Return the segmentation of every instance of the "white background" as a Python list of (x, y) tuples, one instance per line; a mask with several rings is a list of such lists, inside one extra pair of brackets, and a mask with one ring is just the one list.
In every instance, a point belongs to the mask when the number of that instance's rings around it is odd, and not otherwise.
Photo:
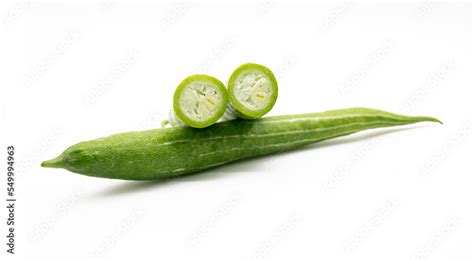
[[(17, 256), (31, 260), (99, 257), (110, 260), (242, 259), (321, 260), (346, 259), (372, 260), (395, 259), (474, 260), (474, 185), (472, 133), (473, 108), (472, 55), (472, 4), (407, 3), (397, 4), (335, 3), (321, 4), (286, 4), (271, 2), (240, 4), (131, 4), (112, 2), (90, 4), (31, 3), (27, 1), (1, 2), (0, 62), (2, 165), (6, 166), (6, 145), (16, 146), (17, 186)], [(56, 169), (39, 168), (40, 161), (56, 156), (73, 143), (121, 132), (158, 127), (170, 108), (174, 87), (189, 74), (206, 73), (225, 81), (235, 67), (246, 62), (260, 63), (272, 68), (279, 82), (281, 96), (270, 115), (312, 112), (357, 106), (371, 107), (404, 114), (435, 116), (444, 121), (445, 125), (427, 124), (364, 133), (315, 145), (298, 151), (241, 162), (170, 182), (130, 182), (91, 178)], [(0, 185), (2, 195), (1, 228), (1, 252), (5, 256), (6, 212), (3, 205), (6, 182), (2, 177)]]

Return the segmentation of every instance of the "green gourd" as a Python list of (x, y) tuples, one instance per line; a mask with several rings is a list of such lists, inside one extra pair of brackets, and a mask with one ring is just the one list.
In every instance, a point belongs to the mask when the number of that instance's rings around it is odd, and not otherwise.
[(163, 179), (193, 173), (212, 168), (231, 162), (247, 158), (292, 150), (310, 144), (370, 129), (411, 124), (426, 121), (442, 123), (437, 119), (430, 117), (414, 117), (395, 114), (378, 110), (363, 108), (353, 108), (316, 113), (270, 117), (253, 120), (238, 119), (219, 123), (204, 129), (199, 129), (184, 127), (164, 128), (139, 132), (129, 132), (89, 141), (79, 143), (68, 148), (57, 158), (42, 163), (42, 167), (63, 168), (73, 172), (95, 177), (129, 180), (146, 180)]

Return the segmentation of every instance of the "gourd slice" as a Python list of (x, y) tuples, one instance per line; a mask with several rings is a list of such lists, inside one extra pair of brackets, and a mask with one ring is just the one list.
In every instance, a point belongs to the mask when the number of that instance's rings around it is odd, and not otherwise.
[(192, 75), (183, 80), (179, 85), (174, 93), (173, 106), (173, 111), (170, 117), (170, 124), (173, 126), (177, 126), (183, 123), (195, 128), (204, 128), (216, 123), (224, 113), (226, 109), (228, 101), (228, 97), (226, 89), (223, 83), (214, 77), (206, 75)]
[(248, 119), (253, 119), (260, 118), (271, 110), (276, 102), (278, 95), (278, 87), (276, 79), (274, 75), (270, 69), (262, 65), (252, 63), (248, 63), (240, 66), (233, 72), (228, 82), (228, 93), (231, 106), (229, 110), (233, 112), (238, 117)]

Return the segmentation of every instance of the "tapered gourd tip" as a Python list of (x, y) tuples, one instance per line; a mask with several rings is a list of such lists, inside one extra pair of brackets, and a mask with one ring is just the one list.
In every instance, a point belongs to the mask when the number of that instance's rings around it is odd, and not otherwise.
[(414, 123), (419, 122), (433, 122), (441, 124), (443, 124), (444, 123), (440, 120), (436, 118), (427, 116), (412, 116), (414, 117), (410, 117), (412, 122)]
[(436, 118), (432, 117), (425, 117), (426, 121), (436, 122), (437, 123), (442, 124), (444, 123), (440, 120)]
[(53, 159), (44, 161), (41, 163), (41, 167), (52, 168), (62, 168), (63, 166), (63, 160), (61, 156), (59, 156)]

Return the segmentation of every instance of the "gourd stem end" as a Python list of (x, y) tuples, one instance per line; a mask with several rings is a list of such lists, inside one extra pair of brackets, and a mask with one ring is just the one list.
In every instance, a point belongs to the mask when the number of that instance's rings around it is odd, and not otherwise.
[(52, 168), (62, 168), (63, 166), (63, 161), (61, 156), (55, 158), (50, 160), (44, 161), (41, 163), (41, 167)]

